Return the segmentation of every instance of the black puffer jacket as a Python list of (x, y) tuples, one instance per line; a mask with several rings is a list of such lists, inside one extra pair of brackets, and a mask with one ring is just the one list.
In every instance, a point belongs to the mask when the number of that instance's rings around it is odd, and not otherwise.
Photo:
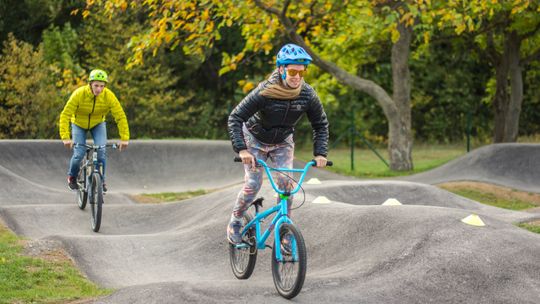
[(247, 149), (242, 132), (242, 126), (244, 122), (247, 128), (257, 140), (267, 144), (273, 144), (282, 143), (290, 134), (294, 133), (294, 127), (305, 112), (313, 128), (313, 139), (314, 155), (327, 156), (328, 149), (329, 125), (326, 114), (316, 93), (310, 85), (303, 83), (300, 94), (296, 98), (287, 100), (277, 99), (267, 97), (260, 95), (261, 90), (273, 83), (272, 79), (261, 83), (257, 88), (250, 92), (232, 112), (229, 117), (228, 122), (228, 129), (234, 151), (238, 152), (241, 150)]

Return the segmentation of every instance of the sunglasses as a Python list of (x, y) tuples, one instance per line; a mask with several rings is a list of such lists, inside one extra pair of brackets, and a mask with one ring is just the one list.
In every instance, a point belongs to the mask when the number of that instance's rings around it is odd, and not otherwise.
[(298, 76), (303, 77), (307, 72), (307, 70), (300, 70), (290, 69), (286, 69), (286, 73), (290, 76), (295, 77), (293, 76), (300, 75)]

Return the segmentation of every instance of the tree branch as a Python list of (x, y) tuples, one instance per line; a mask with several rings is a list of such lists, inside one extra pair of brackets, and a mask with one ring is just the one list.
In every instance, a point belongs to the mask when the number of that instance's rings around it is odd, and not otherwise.
[(269, 7), (265, 5), (259, 0), (254, 0), (255, 3), (257, 7), (261, 8), (264, 11), (270, 14), (275, 14), (273, 15), (279, 16), (280, 14), (279, 10), (270, 6), (271, 7)]
[(302, 47), (310, 54), (313, 59), (313, 63), (323, 70), (329, 73), (335, 77), (341, 82), (355, 89), (366, 93), (377, 100), (383, 111), (387, 117), (394, 117), (398, 111), (397, 107), (393, 100), (383, 88), (374, 82), (349, 73), (331, 62), (324, 60), (309, 47), (301, 36), (297, 32), (291, 20), (286, 15), (286, 11), (279, 13), (279, 11), (265, 6), (259, 0), (255, 0), (255, 4), (260, 8), (269, 13), (277, 16), (281, 23), (288, 37), (296, 44)]

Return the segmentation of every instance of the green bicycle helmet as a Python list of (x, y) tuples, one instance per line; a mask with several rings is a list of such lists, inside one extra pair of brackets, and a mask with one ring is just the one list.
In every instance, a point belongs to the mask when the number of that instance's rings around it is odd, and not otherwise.
[(108, 76), (106, 72), (102, 70), (98, 69), (95, 69), (91, 71), (89, 77), (89, 82), (96, 81), (101, 81), (107, 83), (108, 83)]

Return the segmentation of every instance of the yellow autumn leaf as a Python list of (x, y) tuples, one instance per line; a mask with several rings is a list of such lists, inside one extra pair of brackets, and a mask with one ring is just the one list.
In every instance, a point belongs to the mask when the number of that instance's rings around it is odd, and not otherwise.
[(209, 13), (208, 9), (206, 9), (201, 16), (201, 19), (205, 20), (209, 19), (210, 14)]
[(84, 10), (82, 14), (83, 18), (87, 18), (89, 16), (90, 12), (88, 10)]
[(463, 23), (459, 24), (456, 28), (456, 30), (455, 30), (458, 35), (464, 32), (466, 28), (466, 25)]
[(395, 43), (399, 40), (400, 36), (399, 31), (395, 27), (391, 29), (391, 39), (393, 43)]
[(407, 24), (409, 20), (413, 18), (412, 13), (409, 12), (405, 14), (401, 17), (400, 22), (404, 22), (407, 21)]
[(244, 86), (242, 88), (243, 93), (247, 93), (251, 91), (254, 87), (255, 89), (255, 84), (253, 82), (249, 81), (247, 82), (246, 82)]
[(424, 42), (424, 43), (429, 44), (430, 40), (430, 36), (429, 32), (424, 32), (423, 36)]
[(337, 42), (340, 43), (345, 43), (343, 42), (347, 41), (347, 36), (343, 35), (341, 35), (337, 37)]
[(229, 66), (225, 66), (223, 67), (219, 70), (218, 75), (220, 76), (230, 71), (230, 67)]

